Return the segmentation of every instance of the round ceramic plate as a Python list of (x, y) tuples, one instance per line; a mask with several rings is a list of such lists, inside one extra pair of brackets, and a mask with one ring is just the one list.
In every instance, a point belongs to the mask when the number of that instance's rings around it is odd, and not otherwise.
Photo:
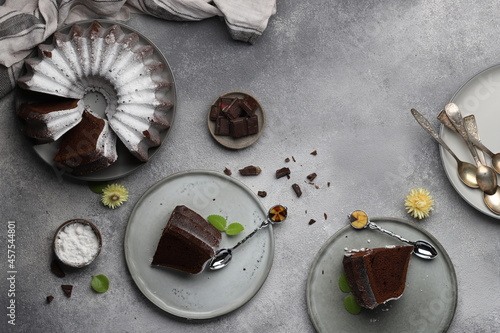
[(230, 136), (215, 135), (215, 128), (216, 126), (215, 121), (211, 120), (210, 117), (211, 107), (209, 108), (208, 113), (208, 127), (210, 132), (212, 136), (217, 142), (226, 147), (232, 149), (242, 149), (247, 147), (255, 143), (260, 137), (263, 131), (265, 124), (265, 115), (264, 110), (256, 98), (246, 93), (242, 92), (229, 92), (222, 95), (215, 99), (211, 106), (215, 104), (219, 99), (223, 97), (234, 98), (243, 98), (246, 96), (250, 96), (257, 102), (258, 106), (255, 112), (258, 118), (258, 133), (239, 138), (234, 138)]
[(457, 302), (457, 282), (454, 268), (448, 255), (440, 243), (430, 234), (417, 226), (401, 220), (389, 218), (374, 218), (370, 219), (380, 226), (412, 240), (427, 240), (437, 248), (439, 255), (434, 260), (425, 260), (412, 255), (408, 270), (405, 290), (401, 298), (381, 305), (372, 310), (362, 309), (358, 315), (351, 314), (344, 308), (343, 301), (348, 294), (341, 291), (338, 284), (340, 276), (344, 273), (342, 261), (346, 249), (374, 248), (389, 245), (407, 245), (392, 237), (375, 230), (368, 229), (356, 230), (349, 226), (344, 227), (332, 236), (322, 247), (316, 256), (311, 267), (307, 282), (307, 303), (309, 315), (318, 332), (399, 332), (445, 332), (453, 319)]
[(126, 261), (130, 272), (136, 284), (144, 295), (157, 306), (169, 313), (182, 318), (193, 319), (208, 319), (228, 313), (242, 306), (256, 294), (266, 279), (271, 268), (274, 255), (274, 241), (272, 227), (262, 230), (234, 252), (230, 265), (220, 270), (212, 271), (207, 268), (199, 274), (193, 275), (167, 268), (155, 267), (150, 265), (163, 229), (166, 225), (172, 211), (178, 205), (185, 205), (205, 217), (212, 214), (217, 214), (226, 217), (229, 223), (238, 222), (244, 225), (245, 230), (238, 235), (232, 236), (222, 235), (221, 248), (233, 246), (264, 221), (267, 215), (264, 208), (256, 196), (243, 184), (235, 179), (217, 172), (200, 170), (183, 172), (167, 177), (149, 189), (137, 203), (130, 217), (126, 231), (124, 248)]
[[(478, 132), (482, 142), (493, 152), (500, 152), (500, 64), (486, 70), (476, 75), (458, 90), (451, 101), (455, 103), (460, 109), (463, 117), (473, 114), (477, 122)], [(483, 200), (483, 193), (479, 190), (470, 188), (464, 185), (457, 176), (457, 166), (456, 162), (450, 154), (440, 147), (441, 159), (448, 178), (456, 190), (463, 199), (476, 209), (485, 214), (500, 220), (500, 216), (489, 210)], [(464, 141), (458, 134), (453, 132), (443, 125), (440, 130), (440, 136), (444, 140), (460, 159), (474, 164), (471, 154), (467, 148)], [(486, 157), (488, 164), (490, 159)]]
[[(117, 151), (118, 157), (117, 161), (107, 168), (82, 176), (75, 176), (64, 172), (55, 165), (53, 158), (58, 151), (59, 141), (51, 143), (33, 145), (36, 153), (59, 174), (63, 174), (69, 177), (87, 181), (106, 181), (120, 178), (134, 171), (144, 164), (132, 155), (117, 137)], [(164, 65), (163, 71), (154, 75), (159, 75), (163, 79), (172, 83), (171, 88), (167, 91), (162, 90), (158, 92), (160, 98), (170, 101), (173, 105), (172, 109), (168, 112), (166, 118), (169, 122), (171, 128), (173, 124), (176, 106), (176, 89), (173, 74), (167, 61), (158, 48), (148, 39), (140, 33), (132, 28), (117, 22), (105, 20), (97, 20), (103, 27), (108, 28), (114, 25), (118, 25), (125, 34), (136, 33), (139, 37), (139, 46), (144, 46), (151, 45), (154, 49), (152, 60), (160, 62)], [(93, 111), (102, 116), (106, 105), (103, 96), (97, 93), (88, 93), (84, 98), (85, 104), (90, 106)], [(18, 88), (18, 106), (23, 102), (35, 102), (50, 98), (50, 95), (30, 92)], [(94, 20), (86, 20), (73, 23), (79, 25), (85, 29), (91, 25)], [(166, 139), (171, 129), (167, 129), (160, 133), (161, 145), (165, 144)], [(160, 146), (149, 149), (149, 158), (152, 158)], [(72, 24), (58, 30), (63, 33), (68, 33)], [(51, 37), (43, 43), (46, 44), (51, 43)]]

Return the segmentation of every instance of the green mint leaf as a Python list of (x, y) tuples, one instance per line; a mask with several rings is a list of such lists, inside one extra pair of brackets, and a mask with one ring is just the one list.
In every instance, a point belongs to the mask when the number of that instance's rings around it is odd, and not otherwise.
[(98, 194), (102, 194), (103, 190), (109, 183), (110, 182), (93, 182), (89, 181), (87, 184), (91, 191)]
[(225, 218), (219, 215), (209, 215), (207, 218), (208, 222), (214, 226), (214, 227), (220, 231), (224, 231), (226, 228), (226, 226), (227, 222)]
[(92, 276), (91, 287), (97, 292), (102, 293), (107, 291), (109, 287), (109, 282), (108, 278), (105, 275), (101, 274), (100, 275)]
[(357, 302), (355, 298), (352, 294), (350, 294), (346, 296), (344, 300), (344, 305), (347, 311), (352, 314), (356, 314), (360, 313), (361, 309), (361, 307)]
[(239, 233), (244, 230), (244, 226), (239, 223), (232, 223), (230, 224), (229, 224), (225, 231), (227, 235), (235, 235)]
[(347, 278), (345, 274), (342, 274), (339, 279), (339, 284), (340, 290), (346, 293), (350, 292), (351, 290), (347, 280)]

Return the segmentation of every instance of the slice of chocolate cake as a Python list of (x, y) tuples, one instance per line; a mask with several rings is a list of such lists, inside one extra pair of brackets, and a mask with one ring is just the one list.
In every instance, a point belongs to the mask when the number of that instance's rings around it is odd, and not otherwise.
[(83, 113), (82, 120), (62, 138), (58, 151), (53, 160), (62, 168), (68, 168), (72, 174), (78, 175), (82, 175), (102, 169), (110, 165), (117, 159), (116, 148), (116, 139), (115, 134), (111, 132), (107, 121), (94, 115), (86, 109)]
[(391, 300), (398, 299), (402, 295), (405, 288), (406, 278), (409, 262), (413, 250), (413, 246), (390, 247), (360, 250), (352, 250), (346, 253), (343, 259), (343, 264), (344, 268), (350, 288), (359, 305), (365, 308), (372, 309), (381, 304)]
[(215, 255), (215, 250), (219, 246), (221, 238), (221, 233), (197, 213), (185, 206), (180, 205), (175, 207), (169, 219), (160, 239), (151, 264), (154, 266), (159, 266), (168, 267), (188, 273), (195, 274), (199, 273), (203, 270), (205, 263)]

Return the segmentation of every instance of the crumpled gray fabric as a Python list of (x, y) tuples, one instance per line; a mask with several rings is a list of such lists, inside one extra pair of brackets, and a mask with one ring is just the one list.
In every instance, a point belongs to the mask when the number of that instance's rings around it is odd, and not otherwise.
[(24, 60), (32, 51), (34, 47), (41, 43), (59, 28), (67, 24), (86, 19), (103, 18), (126, 21), (132, 13), (141, 13), (168, 20), (189, 21), (197, 21), (216, 16), (224, 18), (232, 39), (254, 43), (266, 28), (270, 17), (276, 13), (276, 0), (6, 0), (0, 9), (0, 99), (14, 88), (16, 80), (22, 68)]

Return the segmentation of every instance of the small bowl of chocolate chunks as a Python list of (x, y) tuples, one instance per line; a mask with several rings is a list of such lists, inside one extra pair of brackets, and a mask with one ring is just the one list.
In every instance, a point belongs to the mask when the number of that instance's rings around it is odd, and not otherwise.
[(257, 141), (263, 130), (265, 122), (265, 116), (264, 111), (259, 102), (252, 96), (243, 92), (235, 91), (226, 93), (220, 96), (211, 104), (208, 117), (208, 125), (210, 132), (215, 140), (225, 147), (233, 149), (240, 149), (248, 147)]

